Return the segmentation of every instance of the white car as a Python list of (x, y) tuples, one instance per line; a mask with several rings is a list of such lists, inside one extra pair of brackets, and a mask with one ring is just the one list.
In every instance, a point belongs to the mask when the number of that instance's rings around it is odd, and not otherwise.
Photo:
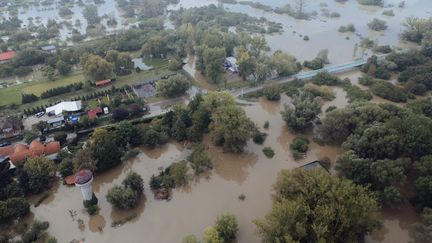
[(38, 118), (42, 117), (45, 113), (46, 112), (39, 112), (34, 115)]

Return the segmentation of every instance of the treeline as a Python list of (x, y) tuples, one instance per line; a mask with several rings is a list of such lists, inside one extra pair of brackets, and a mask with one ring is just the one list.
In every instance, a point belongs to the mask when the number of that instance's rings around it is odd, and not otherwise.
[(53, 88), (43, 92), (42, 93), (40, 97), (40, 98), (44, 99), (63, 94), (80, 90), (83, 88), (83, 83), (81, 82), (77, 83), (71, 84), (70, 85)]

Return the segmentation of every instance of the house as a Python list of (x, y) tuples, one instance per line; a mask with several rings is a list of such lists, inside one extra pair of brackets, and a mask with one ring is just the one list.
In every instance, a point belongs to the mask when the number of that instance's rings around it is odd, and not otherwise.
[(59, 115), (62, 114), (63, 111), (70, 112), (76, 112), (81, 110), (82, 108), (82, 102), (80, 101), (64, 101), (62, 102), (57, 104), (53, 106), (49, 107), (46, 108), (46, 113), (49, 114)]
[(15, 57), (16, 53), (13, 51), (10, 51), (6, 52), (0, 53), (0, 64), (6, 63), (9, 62)]
[(65, 120), (63, 116), (59, 116), (57, 117), (56, 117), (47, 121), (47, 122), (51, 129), (52, 128), (56, 128), (62, 126), (65, 122)]
[(51, 142), (47, 144), (42, 143), (38, 140), (34, 140), (28, 146), (24, 144), (18, 144), (14, 147), (11, 145), (4, 149), (0, 151), (0, 153), (4, 154), (3, 157), (7, 156), (10, 160), (13, 165), (17, 166), (21, 162), (27, 159), (27, 158), (31, 158), (40, 156), (44, 156), (49, 159), (52, 160), (56, 159), (61, 149), (60, 143), (57, 141)]
[(22, 120), (16, 117), (12, 117), (0, 118), (0, 139), (5, 139), (15, 137), (21, 135), (22, 131)]
[(105, 79), (107, 80), (102, 80), (95, 82), (96, 86), (98, 87), (110, 84), (112, 80), (110, 79)]
[(235, 57), (227, 57), (225, 60), (224, 64), (225, 68), (226, 68), (230, 71), (234, 73), (238, 72), (238, 68), (237, 61)]
[(330, 171), (321, 164), (322, 163), (318, 161), (314, 161), (309, 163), (308, 163), (300, 167), (301, 168), (305, 170), (322, 169), (323, 169), (328, 173), (330, 174)]
[(56, 54), (57, 50), (56, 51), (56, 46), (52, 45), (48, 45), (46, 46), (42, 46), (41, 49), (42, 51), (52, 54)]
[(90, 120), (95, 119), (101, 114), (103, 113), (103, 110), (99, 107), (96, 108), (91, 110), (90, 109), (87, 113), (88, 117)]

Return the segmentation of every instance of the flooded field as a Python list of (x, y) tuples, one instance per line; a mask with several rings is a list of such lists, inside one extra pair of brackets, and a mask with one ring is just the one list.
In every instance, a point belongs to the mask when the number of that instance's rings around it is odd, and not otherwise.
[[(100, 213), (95, 216), (90, 216), (83, 210), (81, 193), (77, 188), (60, 185), (55, 187), (50, 197), (40, 206), (32, 209), (35, 218), (51, 222), (49, 232), (61, 242), (68, 242), (73, 239), (85, 238), (87, 242), (115, 242), (125, 240), (129, 242), (159, 242), (179, 242), (181, 238), (188, 234), (195, 234), (201, 238), (204, 228), (213, 224), (218, 214), (226, 212), (233, 212), (239, 221), (240, 229), (238, 236), (239, 242), (260, 242), (252, 222), (256, 218), (263, 217), (271, 207), (271, 187), (281, 169), (292, 169), (319, 158), (328, 157), (333, 161), (343, 150), (338, 147), (321, 146), (313, 142), (306, 158), (295, 162), (288, 147), (295, 136), (288, 130), (280, 115), (283, 104), (290, 101), (287, 96), (283, 96), (281, 102), (271, 102), (261, 98), (255, 105), (244, 107), (249, 117), (260, 127), (268, 120), (270, 124), (269, 130), (262, 129), (269, 134), (263, 146), (249, 142), (244, 154), (223, 153), (221, 149), (211, 145), (207, 137), (205, 141), (214, 160), (214, 170), (208, 175), (192, 180), (188, 186), (174, 191), (173, 198), (170, 202), (154, 200), (148, 184), (152, 174), (158, 173), (160, 167), (167, 167), (170, 163), (183, 160), (190, 152), (180, 144), (173, 142), (153, 150), (143, 148), (139, 156), (110, 171), (96, 175), (93, 185), (94, 192), (99, 199)], [(130, 211), (121, 211), (113, 209), (105, 199), (108, 189), (121, 182), (129, 170), (133, 170), (141, 174), (145, 181), (145, 197), (137, 209)], [(112, 222), (126, 217), (133, 213), (139, 214), (135, 219), (118, 228), (111, 227)], [(277, 154), (271, 159), (266, 158), (261, 150), (265, 146), (271, 146)], [(237, 198), (241, 194), (246, 195), (246, 200), (242, 201)], [(83, 220), (84, 224), (78, 227), (78, 219)], [(311, 133), (303, 134), (312, 141)], [(76, 212), (76, 216), (72, 217), (70, 211)]]
[[(406, 1), (405, 9), (397, 7), (401, 0), (386, 0), (385, 8), (359, 5), (356, 1), (347, 1), (344, 5), (333, 0), (323, 0), (321, 1), (308, 1), (306, 8), (306, 12), (316, 12), (317, 16), (307, 20), (298, 20), (286, 15), (281, 15), (253, 8), (249, 6), (237, 4), (223, 4), (224, 8), (230, 11), (244, 13), (258, 18), (263, 17), (271, 21), (282, 23), (284, 29), (284, 33), (267, 36), (267, 41), (272, 50), (282, 50), (291, 54), (301, 61), (313, 59), (321, 49), (328, 49), (330, 62), (334, 64), (342, 63), (354, 59), (363, 57), (364, 52), (358, 45), (362, 38), (369, 38), (374, 41), (379, 45), (389, 45), (393, 46), (404, 47), (409, 44), (399, 42), (399, 35), (403, 29), (403, 24), (406, 18), (411, 16), (422, 17), (426, 17), (430, 16), (432, 8), (432, 1), (424, 0), (414, 0)], [(196, 1), (192, 0), (181, 0), (178, 5), (170, 6), (171, 9), (198, 7), (208, 4), (218, 4), (215, 0)], [(378, 18), (386, 21), (388, 26), (387, 30), (379, 32), (369, 30), (366, 24), (374, 18)], [(259, 2), (274, 8), (281, 7), (288, 3), (294, 6), (294, 1), (278, 0), (253, 0), (253, 2)], [(337, 32), (339, 27), (348, 24), (353, 24), (356, 29), (356, 34), (342, 33)], [(341, 17), (335, 18), (329, 18), (322, 16), (322, 9), (326, 9), (330, 11), (339, 13)], [(382, 15), (383, 10), (393, 10), (395, 15), (392, 17)], [(306, 35), (309, 37), (310, 41), (304, 41), (302, 37)]]

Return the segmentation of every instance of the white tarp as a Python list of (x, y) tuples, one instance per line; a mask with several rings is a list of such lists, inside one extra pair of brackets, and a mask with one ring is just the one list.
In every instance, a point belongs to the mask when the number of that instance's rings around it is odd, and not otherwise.
[(65, 101), (63, 102), (62, 102), (53, 106), (49, 107), (46, 108), (46, 113), (53, 113), (56, 115), (62, 114), (63, 111), (72, 112), (78, 111), (82, 109), (82, 105), (81, 101)]

